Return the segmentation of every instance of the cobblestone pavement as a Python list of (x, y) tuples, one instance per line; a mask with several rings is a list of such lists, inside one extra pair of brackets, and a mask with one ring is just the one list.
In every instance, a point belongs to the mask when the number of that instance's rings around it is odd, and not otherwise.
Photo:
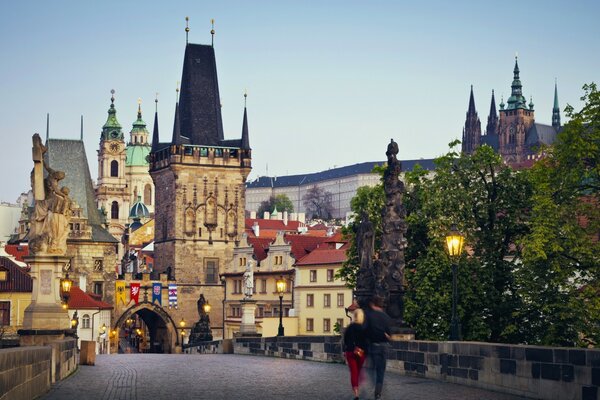
[[(275, 399), (279, 400), (310, 399), (344, 400), (353, 398), (350, 388), (349, 375), (346, 365), (254, 356), (209, 354), (188, 355), (174, 354), (122, 354), (97, 356), (96, 366), (82, 366), (71, 376), (55, 385), (42, 399), (78, 400), (82, 399), (121, 400), (194, 399), (221, 400), (225, 399), (248, 400)], [(433, 380), (404, 376), (388, 371), (385, 378), (383, 400), (413, 399), (484, 400), (514, 400), (522, 398)], [(373, 399), (372, 386), (369, 379), (365, 377), (360, 399)]]

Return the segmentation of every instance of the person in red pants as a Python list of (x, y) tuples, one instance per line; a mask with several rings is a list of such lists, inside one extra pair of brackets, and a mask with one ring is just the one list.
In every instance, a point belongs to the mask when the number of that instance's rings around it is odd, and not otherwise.
[(343, 339), (345, 356), (350, 372), (350, 378), (355, 400), (359, 400), (359, 381), (360, 375), (366, 356), (366, 351), (368, 344), (365, 336), (363, 327), (364, 317), (364, 312), (360, 309), (356, 309), (353, 314), (353, 321), (345, 330)]

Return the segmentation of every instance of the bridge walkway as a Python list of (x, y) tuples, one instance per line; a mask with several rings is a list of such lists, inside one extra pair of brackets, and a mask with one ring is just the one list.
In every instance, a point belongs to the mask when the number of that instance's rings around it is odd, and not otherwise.
[[(191, 399), (222, 400), (228, 399), (243, 400), (275, 399), (280, 400), (313, 399), (341, 400), (352, 399), (347, 365), (276, 358), (241, 355), (203, 354), (188, 355), (184, 354), (114, 354), (110, 355), (97, 355), (96, 366), (82, 366), (70, 377), (56, 384), (42, 399), (49, 400), (69, 400), (92, 399), (106, 400)], [(523, 398), (444, 382), (405, 376), (388, 371), (385, 378), (383, 400), (401, 399), (424, 400), (444, 399), (449, 400), (515, 400)], [(365, 377), (360, 399), (373, 399), (373, 387), (369, 379)]]

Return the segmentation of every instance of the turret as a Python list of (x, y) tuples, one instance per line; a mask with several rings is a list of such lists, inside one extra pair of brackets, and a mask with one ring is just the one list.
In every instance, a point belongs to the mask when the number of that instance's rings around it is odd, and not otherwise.
[(492, 90), (492, 94), (489, 114), (488, 116), (486, 130), (486, 135), (497, 135), (498, 121), (498, 115), (496, 110), (494, 90)]
[(124, 136), (122, 130), (122, 128), (118, 121), (116, 117), (116, 110), (114, 104), (114, 94), (115, 92), (113, 88), (111, 91), (111, 103), (108, 111), (108, 115), (106, 123), (102, 126), (101, 141), (108, 140), (124, 140)]
[(555, 81), (554, 102), (554, 103), (552, 111), (552, 126), (557, 130), (559, 129), (561, 125), (560, 116), (560, 110), (558, 101), (557, 84)]
[(130, 143), (134, 145), (141, 144), (145, 145), (148, 144), (148, 132), (146, 127), (146, 123), (142, 120), (141, 99), (138, 99), (138, 108), (137, 117), (136, 121), (132, 125), (132, 129), (130, 133)]

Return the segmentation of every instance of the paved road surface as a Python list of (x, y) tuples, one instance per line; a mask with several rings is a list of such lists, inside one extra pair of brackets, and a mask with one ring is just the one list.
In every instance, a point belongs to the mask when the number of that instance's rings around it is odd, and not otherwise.
[[(275, 358), (238, 355), (204, 354), (191, 355), (171, 354), (120, 354), (97, 356), (96, 366), (80, 366), (76, 373), (55, 385), (42, 399), (49, 400), (85, 400), (89, 399), (116, 400), (204, 399), (209, 400), (260, 400), (265, 399), (288, 400), (303, 399), (352, 400), (347, 366), (340, 364), (332, 364)], [(418, 378), (407, 377), (389, 371), (385, 376), (383, 400), (432, 400), (436, 399), (453, 400), (516, 400), (520, 397), (491, 392), (459, 385)], [(373, 399), (372, 386), (369, 379), (365, 378), (360, 399)]]

